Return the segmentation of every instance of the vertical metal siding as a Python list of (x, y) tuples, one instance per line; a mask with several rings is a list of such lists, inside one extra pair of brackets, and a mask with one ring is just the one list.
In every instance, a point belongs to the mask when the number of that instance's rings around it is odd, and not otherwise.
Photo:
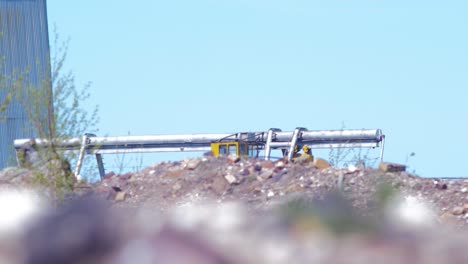
[[(15, 72), (22, 72), (29, 71), (26, 75), (27, 81), (40, 88), (40, 83), (44, 76), (51, 76), (47, 69), (50, 57), (46, 4), (46, 0), (0, 0), (0, 32), (2, 33), (0, 39), (0, 75), (9, 77)], [(6, 116), (6, 120), (0, 122), (0, 169), (9, 165), (8, 162), (14, 161), (14, 155), (13, 140), (17, 138), (28, 138), (36, 136), (34, 130), (22, 106), (19, 102), (12, 101), (5, 112), (1, 114)], [(0, 103), (4, 100), (6, 95), (5, 92), (0, 90)]]

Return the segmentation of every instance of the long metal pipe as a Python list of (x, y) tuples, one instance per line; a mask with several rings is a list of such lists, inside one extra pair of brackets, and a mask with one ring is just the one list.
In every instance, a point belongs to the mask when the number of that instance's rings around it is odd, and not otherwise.
[[(362, 129), (360, 130), (332, 130), (310, 131), (302, 131), (302, 135), (301, 138), (302, 142), (313, 141), (324, 141), (337, 140), (341, 141), (352, 140), (376, 140), (380, 141), (382, 135), (382, 131), (379, 129)], [(291, 141), (294, 133), (293, 131), (289, 132), (280, 132), (276, 133), (276, 141)]]
[[(56, 141), (56, 146), (59, 148), (63, 149), (67, 149), (71, 150), (76, 149), (76, 150), (80, 149), (81, 145), (82, 138), (80, 137), (78, 138), (64, 139), (57, 142)], [(15, 149), (19, 149), (27, 143), (32, 139), (15, 139), (14, 141), (14, 145)], [(41, 139), (37, 138), (39, 139), (35, 139), (35, 144), (39, 147), (46, 147), (50, 146), (50, 144), (49, 140), (45, 139)]]
[[(177, 144), (198, 145), (208, 146), (215, 141), (232, 136), (234, 134), (183, 134), (179, 135), (161, 135), (139, 136), (90, 137), (89, 136), (88, 148), (106, 148), (106, 146), (114, 146), (123, 147), (128, 146), (135, 147), (135, 145), (158, 145), (162, 147), (166, 144), (169, 145)], [(313, 143), (336, 142), (380, 142), (382, 138), (382, 133), (380, 129), (372, 130), (335, 130), (313, 131), (301, 131), (301, 142), (305, 143), (309, 142)], [(71, 138), (56, 143), (59, 148), (71, 150), (74, 149), (80, 149), (81, 145), (81, 138)], [(274, 131), (275, 137), (273, 142), (291, 142), (294, 132), (278, 131)], [(13, 142), (16, 149), (19, 149), (31, 139), (18, 139)], [(50, 144), (48, 140), (40, 139), (36, 139), (36, 144), (41, 147), (46, 147)], [(258, 132), (257, 134), (267, 133), (269, 132)]]
[(90, 154), (113, 154), (134, 153), (138, 153), (161, 152), (195, 152), (210, 151), (211, 149), (208, 145), (208, 147), (171, 147), (173, 148), (168, 147), (142, 148), (131, 148), (129, 147), (125, 148), (103, 149), (92, 149), (88, 150), (89, 155)]
[[(360, 148), (358, 147), (367, 148), (374, 148), (379, 146), (379, 142), (362, 142), (334, 143), (314, 143), (308, 142), (307, 145), (313, 149), (339, 148)], [(290, 143), (292, 142), (272, 142), (269, 146), (273, 149), (279, 149), (277, 148), (283, 149), (290, 148), (292, 144)]]
[(137, 136), (128, 136), (106, 137), (94, 137), (90, 138), (90, 145), (105, 145), (136, 144), (144, 144), (148, 143), (153, 144), (165, 144), (196, 143), (201, 143), (212, 142), (234, 135), (232, 134), (181, 134), (179, 135), (159, 135)]
[[(126, 136), (100, 137), (90, 134), (86, 134), (80, 138), (72, 138), (55, 142), (56, 148), (63, 151), (80, 151), (78, 159), (78, 163), (75, 170), (75, 174), (78, 178), (84, 154), (95, 154), (98, 162), (102, 163), (101, 154), (156, 152), (200, 151), (209, 151), (211, 143), (222, 140), (233, 140), (242, 139), (248, 141), (255, 142), (260, 148), (265, 146), (265, 158), (268, 159), (272, 148), (290, 149), (288, 159), (292, 158), (294, 148), (298, 142), (309, 145), (313, 148), (370, 147), (377, 147), (380, 143), (382, 144), (381, 155), (381, 160), (383, 158), (384, 136), (380, 129), (340, 130), (332, 130), (308, 131), (304, 128), (298, 128), (289, 132), (278, 129), (271, 129), (267, 132), (224, 134), (190, 134), (168, 135)], [(31, 139), (18, 139), (14, 141), (14, 146), (16, 150), (20, 150)], [(46, 147), (50, 146), (50, 141), (43, 139), (35, 139), (36, 145), (40, 147)], [(103, 166), (100, 170), (101, 177), (104, 172)], [(248, 135), (256, 135), (254, 138)]]

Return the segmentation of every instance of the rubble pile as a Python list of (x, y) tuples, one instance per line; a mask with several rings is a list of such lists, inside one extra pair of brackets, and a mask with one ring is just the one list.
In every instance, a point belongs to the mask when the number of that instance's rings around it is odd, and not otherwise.
[(246, 203), (251, 208), (265, 208), (292, 195), (302, 195), (320, 199), (332, 191), (341, 191), (357, 210), (364, 213), (373, 209), (376, 205), (380, 189), (388, 188), (392, 193), (401, 198), (410, 197), (423, 201), (434, 210), (436, 217), (435, 221), (447, 221), (456, 222), (460, 225), (468, 224), (468, 182), (463, 180), (428, 179), (413, 175), (404, 171), (404, 167), (389, 163), (383, 163), (378, 170), (372, 168), (358, 167), (352, 165), (346, 168), (336, 168), (329, 166), (317, 166), (313, 163), (289, 162), (285, 160), (271, 161), (252, 159), (243, 159), (233, 156), (226, 157), (203, 157), (174, 162), (161, 162), (138, 172), (119, 175), (110, 172), (101, 183), (90, 185), (78, 186), (75, 191), (81, 195), (94, 193), (108, 200), (115, 202), (118, 207), (127, 207), (155, 206), (162, 211), (175, 205), (204, 201), (214, 201), (220, 202), (234, 201)]
[[(425, 179), (406, 172), (404, 166), (385, 162), (377, 169), (354, 165), (344, 168), (333, 168), (325, 161), (312, 163), (299, 159), (294, 162), (284, 160), (270, 161), (240, 158), (234, 156), (216, 157), (206, 156), (174, 162), (161, 162), (137, 172), (122, 174), (108, 173), (102, 181), (94, 184), (79, 182), (63, 194), (62, 200), (56, 209), (46, 209), (18, 231), (16, 236), (0, 231), (0, 263), (284, 263), (468, 263), (468, 254), (464, 248), (468, 241), (468, 182), (463, 180)], [(0, 172), (0, 191), (28, 189), (33, 190), (40, 196), (44, 189), (39, 189), (32, 183), (30, 169), (9, 168)], [(52, 199), (46, 194), (43, 199)]]

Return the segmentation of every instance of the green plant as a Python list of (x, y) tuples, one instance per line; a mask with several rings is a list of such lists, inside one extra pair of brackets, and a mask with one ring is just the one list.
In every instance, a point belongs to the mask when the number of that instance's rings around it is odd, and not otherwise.
[[(7, 95), (6, 93), (5, 99), (0, 104), (0, 113), (4, 112), (8, 106), (10, 102), (12, 97), (11, 94), (12, 93), (8, 93)], [(4, 118), (3, 115), (2, 117)]]
[[(0, 121), (4, 121), (6, 119), (6, 115), (1, 114), (6, 111), (11, 101), (13, 96), (8, 84), (9, 84), (9, 81), (17, 79), (21, 78), (19, 77), (21, 76), (16, 76), (16, 72), (11, 76), (7, 76), (0, 74), (0, 94), (3, 98), (0, 98)], [(1, 57), (0, 58), (0, 70), (2, 70), (3, 63), (5, 60), (5, 56)], [(1, 31), (0, 33), (0, 39), (2, 36)]]
[[(39, 184), (46, 184), (56, 189), (56, 196), (60, 196), (64, 189), (69, 189), (74, 180), (70, 168), (70, 162), (76, 159), (75, 154), (61, 152), (57, 147), (58, 142), (74, 137), (79, 137), (85, 132), (97, 132), (96, 126), (98, 122), (98, 106), (88, 109), (83, 104), (90, 98), (89, 83), (80, 88), (75, 85), (75, 78), (73, 72), (64, 70), (67, 56), (69, 41), (61, 41), (56, 30), (50, 61), (44, 65), (35, 65), (42, 74), (39, 83), (34, 83), (23, 77), (28, 75), (28, 69), (24, 70), (19, 77), (12, 81), (10, 87), (2, 87), (8, 96), (0, 106), (0, 110), (7, 107), (9, 101), (14, 100), (22, 105), (26, 115), (35, 134), (38, 138), (47, 139), (48, 143), (47, 147), (37, 150), (41, 158), (47, 165), (40, 164), (32, 168), (35, 174)], [(43, 181), (45, 170), (49, 177), (47, 181)]]

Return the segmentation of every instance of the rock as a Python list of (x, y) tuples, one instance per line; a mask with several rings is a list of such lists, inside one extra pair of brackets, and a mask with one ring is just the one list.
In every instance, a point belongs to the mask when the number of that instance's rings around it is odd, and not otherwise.
[(237, 184), (241, 182), (235, 177), (235, 176), (231, 174), (228, 174), (223, 177), (228, 181), (229, 184)]
[(320, 169), (326, 169), (331, 167), (331, 164), (327, 161), (323, 159), (319, 158), (314, 158), (313, 163), (312, 163), (315, 168)]
[(262, 161), (261, 166), (264, 168), (268, 169), (272, 169), (276, 166), (275, 165), (272, 161), (268, 160), (264, 160), (266, 161)]
[(269, 190), (267, 194), (267, 197), (270, 198), (276, 195), (275, 194), (272, 190)]
[(458, 221), (457, 217), (453, 215), (453, 214), (449, 212), (446, 212), (439, 217), (439, 218), (442, 223), (454, 224), (455, 223)]
[(458, 207), (453, 208), (452, 213), (454, 215), (460, 215), (464, 213), (464, 208), (460, 206), (456, 206)]
[(424, 187), (423, 186), (421, 183), (417, 182), (412, 182), (410, 185), (410, 187), (414, 190), (420, 190)]
[(356, 166), (352, 164), (348, 166), (348, 173), (354, 173), (359, 170), (357, 166), (356, 168)]
[(465, 187), (461, 189), (461, 193), (467, 193), (468, 191), (468, 189)]
[(221, 194), (227, 189), (228, 183), (225, 182), (227, 181), (222, 178), (223, 177), (215, 176), (211, 185), (211, 187), (217, 194)]
[(250, 173), (248, 169), (244, 168), (242, 169), (240, 169), (239, 174), (239, 175), (244, 176), (248, 176)]
[(181, 170), (176, 170), (170, 169), (172, 170), (168, 170), (165, 172), (165, 176), (167, 176), (171, 178), (177, 178), (182, 176), (183, 175), (183, 171)]
[(289, 185), (286, 189), (286, 193), (300, 193), (304, 192), (304, 188), (305, 189), (303, 185), (302, 184), (300, 185), (296, 184), (293, 184)]
[(254, 188), (252, 191), (253, 194), (256, 195), (260, 195), (262, 193), (262, 189), (257, 187), (258, 188)]
[(124, 201), (126, 197), (126, 192), (122, 191), (121, 192), (117, 192), (115, 196), (115, 199), (114, 200), (118, 202), (119, 201)]
[(265, 180), (271, 177), (272, 177), (272, 176), (274, 172), (273, 170), (269, 169), (267, 170), (263, 170), (258, 177), (262, 179), (263, 180)]
[(114, 177), (116, 174), (112, 171), (108, 173), (104, 176), (104, 179), (108, 179)]
[(240, 157), (236, 155), (229, 155), (228, 158), (228, 163), (231, 164), (236, 163), (240, 161)]
[(181, 189), (181, 185), (177, 183), (173, 185), (172, 188), (175, 192), (176, 191), (180, 189)]
[(116, 192), (120, 192), (123, 190), (118, 186), (112, 186), (111, 188)]
[(399, 189), (405, 186), (406, 186), (404, 181), (401, 181), (397, 179), (396, 179), (392, 182), (391, 186), (396, 189)]
[(468, 213), (468, 203), (465, 203), (463, 207), (463, 211), (464, 213)]
[(283, 168), (287, 165), (286, 164), (284, 161), (280, 160), (276, 162), (275, 167), (278, 168)]
[(288, 170), (286, 169), (284, 169), (280, 171), (273, 174), (272, 178), (276, 181), (279, 181), (282, 177), (283, 175), (287, 174)]
[(127, 180), (131, 178), (133, 174), (131, 173), (127, 173), (119, 175), (118, 174), (118, 178), (123, 180)]
[(262, 170), (262, 166), (258, 163), (256, 163), (253, 168), (254, 168), (254, 171), (259, 172)]
[(447, 184), (443, 182), (438, 181), (434, 181), (435, 188), (441, 190), (446, 190), (447, 188)]
[(193, 170), (197, 168), (201, 161), (200, 159), (190, 159), (190, 161), (189, 159), (185, 165), (185, 168), (191, 170)]
[(405, 165), (393, 163), (381, 162), (379, 165), (379, 170), (383, 172), (401, 172), (406, 171), (406, 167)]

